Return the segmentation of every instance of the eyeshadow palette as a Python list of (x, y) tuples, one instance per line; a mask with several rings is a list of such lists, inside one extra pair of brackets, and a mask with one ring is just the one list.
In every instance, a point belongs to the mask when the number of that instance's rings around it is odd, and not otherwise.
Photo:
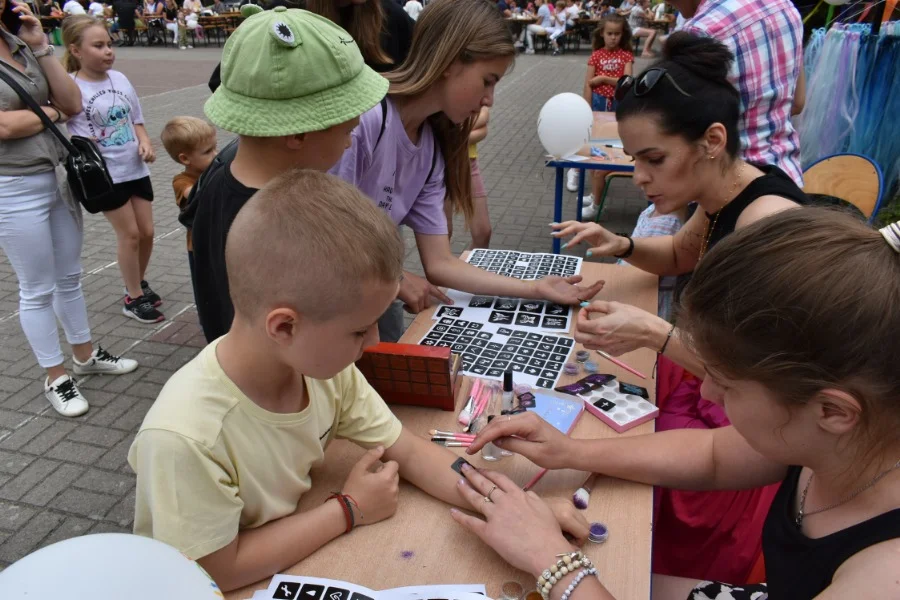
[(366, 350), (356, 365), (368, 381), (387, 403), (439, 408), (449, 411), (455, 410), (456, 393), (463, 378), (457, 376), (461, 366), (461, 358), (446, 347), (431, 347), (413, 344), (380, 343)]
[[(556, 389), (558, 391), (575, 395), (584, 399), (585, 409), (615, 430), (621, 433), (655, 418), (659, 416), (659, 409), (645, 398), (646, 389), (619, 382), (614, 376), (596, 374), (573, 384)], [(583, 389), (575, 389), (582, 385)]]

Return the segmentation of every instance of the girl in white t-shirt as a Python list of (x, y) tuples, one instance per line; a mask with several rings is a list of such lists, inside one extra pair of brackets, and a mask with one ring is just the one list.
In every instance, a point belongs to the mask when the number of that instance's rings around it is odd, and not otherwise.
[(63, 25), (63, 40), (66, 47), (64, 66), (81, 90), (83, 111), (69, 119), (68, 128), (72, 134), (93, 138), (105, 160), (114, 184), (112, 192), (100, 200), (103, 213), (115, 230), (118, 244), (117, 259), (126, 289), (122, 311), (128, 317), (143, 323), (157, 323), (165, 318), (156, 308), (162, 301), (146, 282), (145, 275), (152, 251), (154, 231), (152, 208), (153, 193), (147, 164), (155, 160), (154, 150), (145, 128), (140, 103), (133, 87), (122, 73), (112, 70), (115, 56), (104, 22), (93, 17), (82, 15), (67, 18)]

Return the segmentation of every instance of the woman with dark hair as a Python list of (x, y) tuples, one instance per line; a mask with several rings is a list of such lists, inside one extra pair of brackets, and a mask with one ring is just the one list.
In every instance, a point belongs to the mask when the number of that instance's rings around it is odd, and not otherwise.
[[(569, 237), (568, 246), (583, 242), (589, 243), (588, 257), (616, 256), (643, 270), (660, 275), (680, 275), (692, 272), (706, 253), (724, 237), (768, 215), (806, 203), (806, 196), (784, 172), (774, 165), (751, 164), (739, 158), (739, 94), (727, 79), (733, 55), (720, 41), (685, 33), (674, 33), (666, 42), (663, 60), (634, 78), (623, 77), (616, 89), (618, 129), (626, 152), (635, 159), (634, 181), (662, 215), (672, 213), (696, 201), (700, 207), (676, 235), (635, 239), (619, 236), (594, 223), (568, 222), (554, 225), (554, 236)], [(740, 492), (700, 492), (662, 491), (654, 535), (654, 566), (668, 573), (739, 582), (748, 575), (759, 552), (759, 536), (766, 507), (774, 491), (757, 489)], [(624, 303), (597, 301), (580, 311), (575, 338), (589, 348), (620, 355), (639, 348), (651, 348), (700, 379), (706, 372), (703, 361), (681, 343), (678, 329), (660, 317)], [(700, 398), (699, 381), (691, 376), (662, 403), (656, 430), (686, 428), (717, 428), (729, 423), (722, 409)], [(661, 359), (660, 370), (670, 363)]]
[[(80, 208), (71, 197), (61, 165), (66, 159), (66, 149), (9, 84), (0, 79), (0, 245), (16, 274), (19, 288), (19, 321), (39, 365), (46, 371), (42, 391), (57, 413), (69, 417), (79, 416), (89, 409), (88, 403), (66, 370), (58, 333), (58, 321), (62, 325), (73, 354), (74, 375), (122, 374), (134, 371), (138, 366), (135, 361), (114, 356), (92, 343), (81, 279), (82, 269), (80, 260), (83, 238)], [(26, 4), (7, 0), (0, 0), (0, 71), (28, 93), (54, 124), (82, 111), (82, 99), (80, 89), (65, 71), (48, 44), (40, 23)]]
[[(367, 65), (379, 72), (385, 72), (396, 68), (405, 60), (410, 48), (414, 23), (400, 5), (394, 0), (307, 0), (307, 10), (321, 15), (335, 22), (348, 32), (357, 43)], [(220, 86), (220, 66), (217, 66), (208, 83), (210, 90), (214, 92)]]

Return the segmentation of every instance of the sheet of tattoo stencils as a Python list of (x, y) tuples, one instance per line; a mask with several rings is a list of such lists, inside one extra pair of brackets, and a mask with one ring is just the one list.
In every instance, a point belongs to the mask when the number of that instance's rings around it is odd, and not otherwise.
[(538, 388), (551, 389), (556, 385), (565, 363), (574, 345), (574, 341), (566, 331), (559, 335), (552, 335), (489, 323), (471, 322), (464, 319), (441, 317), (418, 343), (422, 345), (450, 348), (452, 352), (461, 355), (462, 364), (461, 369), (463, 374), (498, 380), (502, 379), (504, 371), (510, 369), (514, 370), (516, 383), (525, 383)]
[(446, 600), (484, 600), (486, 592), (485, 585), (462, 584), (458, 585), (429, 585), (405, 587), (379, 591), (373, 590), (347, 582), (327, 579), (279, 574), (274, 576), (267, 590), (256, 591), (251, 600), (429, 600), (437, 599)]
[[(513, 326), (543, 331), (568, 332), (573, 316), (573, 308), (541, 300), (475, 295), (455, 290), (448, 290), (447, 295), (454, 301), (453, 305), (439, 305), (434, 314), (434, 320), (444, 317), (459, 318), (472, 322)], [(467, 262), (485, 270), (506, 276), (524, 280), (537, 280), (550, 275), (566, 277), (580, 274), (582, 258), (562, 255), (517, 252), (513, 251), (476, 249), (467, 258)]]

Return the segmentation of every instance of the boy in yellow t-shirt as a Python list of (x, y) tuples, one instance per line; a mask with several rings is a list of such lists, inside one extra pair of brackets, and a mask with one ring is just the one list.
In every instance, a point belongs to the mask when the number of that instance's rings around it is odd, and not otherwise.
[[(377, 320), (397, 294), (403, 259), (402, 242), (390, 219), (352, 186), (324, 173), (296, 169), (276, 177), (244, 205), (231, 227), (226, 246), (226, 263), (235, 316), (232, 328), (171, 377), (145, 419), (129, 453), (129, 463), (137, 474), (135, 533), (159, 539), (199, 562), (225, 591), (258, 581), (294, 564), (354, 526), (373, 524), (394, 514), (398, 498), (398, 474), (440, 499), (461, 505), (451, 452), (407, 431), (353, 365), (365, 348), (378, 342)], [(311, 487), (309, 469), (322, 463), (326, 446), (335, 438), (346, 438), (370, 449), (346, 478), (342, 495), (308, 511), (296, 512), (298, 500)]]

